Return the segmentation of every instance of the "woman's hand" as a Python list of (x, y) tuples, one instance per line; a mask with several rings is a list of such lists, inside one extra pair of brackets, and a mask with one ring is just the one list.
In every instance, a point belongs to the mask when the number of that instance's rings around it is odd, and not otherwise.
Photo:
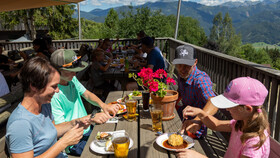
[(63, 143), (67, 146), (74, 145), (78, 143), (83, 136), (83, 132), (84, 128), (83, 127), (79, 127), (79, 124), (76, 124), (74, 127), (64, 134), (64, 136), (59, 140), (63, 141)]
[(96, 113), (94, 117), (91, 119), (89, 120), (96, 123), (101, 124), (105, 123), (108, 119), (112, 118), (110, 115), (103, 112), (99, 113)]
[(177, 149), (176, 152), (178, 152), (176, 155), (177, 158), (207, 158), (206, 156), (199, 153), (193, 150), (189, 149)]
[(112, 115), (114, 117), (117, 113), (119, 111), (120, 107), (118, 104), (114, 104), (110, 105), (105, 104), (103, 107), (104, 114), (105, 113), (109, 115)]
[(90, 115), (86, 115), (88, 116), (85, 116), (81, 118), (76, 119), (75, 122), (77, 124), (79, 124), (79, 127), (84, 127), (82, 128), (86, 129), (90, 126), (91, 122), (89, 121), (90, 117)]

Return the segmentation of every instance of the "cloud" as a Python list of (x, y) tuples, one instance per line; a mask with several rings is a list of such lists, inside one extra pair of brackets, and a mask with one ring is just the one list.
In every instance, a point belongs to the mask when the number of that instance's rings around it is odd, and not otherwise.
[[(86, 0), (81, 3), (83, 5), (104, 6), (109, 6), (107, 5), (113, 6), (130, 5), (130, 4), (135, 5), (140, 5), (144, 4), (148, 2), (152, 2), (161, 1), (163, 0)], [(253, 1), (259, 1), (257, 0), (181, 0), (184, 1), (188, 1), (200, 3), (206, 5), (212, 6), (214, 5), (218, 5), (227, 2), (231, 1), (236, 2)], [(179, 1), (177, 0), (165, 0), (168, 1)]]
[(90, 1), (90, 4), (95, 6), (99, 6), (108, 4), (115, 5), (131, 5), (129, 4), (136, 5), (141, 5), (146, 3), (147, 2), (154, 2), (158, 1), (158, 0), (87, 0), (83, 2), (83, 5), (88, 4), (89, 1)]
[(94, 6), (102, 6), (102, 3), (100, 3), (100, 0), (86, 0), (87, 2), (90, 1), (90, 4)]

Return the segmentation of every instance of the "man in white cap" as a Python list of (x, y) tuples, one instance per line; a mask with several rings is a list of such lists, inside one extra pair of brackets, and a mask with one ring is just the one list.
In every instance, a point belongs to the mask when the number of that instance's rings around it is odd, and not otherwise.
[[(196, 66), (197, 62), (196, 53), (193, 47), (189, 45), (183, 45), (176, 48), (175, 58), (171, 64), (175, 64), (178, 75), (178, 86), (179, 98), (177, 103), (181, 100), (184, 106), (176, 106), (176, 108), (181, 119), (182, 119), (182, 112), (185, 107), (189, 105), (195, 107), (201, 108), (206, 112), (211, 115), (213, 115), (217, 112), (217, 108), (210, 103), (209, 98), (216, 96), (212, 89), (212, 83), (210, 77), (204, 72), (199, 70)], [(186, 131), (191, 137), (196, 138), (200, 138), (202, 134), (206, 134), (206, 127), (202, 123), (198, 117), (194, 118), (189, 117), (188, 120), (184, 121), (183, 125), (182, 130)]]
[[(94, 94), (89, 91), (79, 82), (75, 76), (77, 72), (84, 70), (88, 65), (85, 61), (81, 61), (81, 57), (77, 57), (75, 52), (72, 50), (63, 49), (59, 49), (52, 53), (51, 58), (51, 63), (60, 68), (61, 75), (60, 82), (58, 86), (60, 91), (54, 95), (51, 102), (53, 117), (54, 115), (55, 124), (59, 124), (65, 122), (70, 121), (77, 118), (86, 117), (92, 122), (99, 123), (105, 123), (109, 118), (113, 118), (109, 114), (115, 115), (120, 108), (116, 105), (108, 105), (103, 102)], [(83, 137), (79, 143), (73, 146), (66, 148), (66, 152), (73, 155), (81, 155), (82, 152), (88, 138), (92, 130), (92, 127), (90, 127), (86, 129), (85, 128)], [(99, 113), (95, 112), (91, 117), (89, 114), (88, 116), (82, 101), (81, 96), (89, 102), (93, 104), (98, 104), (102, 108), (104, 112)]]

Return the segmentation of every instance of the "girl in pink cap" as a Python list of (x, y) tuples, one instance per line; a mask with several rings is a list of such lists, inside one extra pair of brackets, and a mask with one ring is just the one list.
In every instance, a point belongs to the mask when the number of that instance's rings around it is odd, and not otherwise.
[[(186, 119), (187, 116), (198, 116), (205, 125), (213, 130), (224, 132), (231, 132), (230, 140), (229, 142), (228, 149), (225, 154), (223, 158), (268, 158), (270, 150), (269, 127), (269, 123), (267, 118), (267, 114), (262, 105), (267, 97), (268, 91), (262, 83), (255, 79), (248, 77), (241, 77), (235, 79), (231, 81), (225, 90), (223, 94), (218, 96), (211, 99), (211, 102), (217, 107), (229, 111), (233, 119), (231, 120), (219, 120), (214, 117), (207, 114), (201, 109), (188, 106), (183, 110), (183, 115)], [(179, 152), (176, 157), (182, 158), (189, 157), (193, 158), (198, 157), (200, 158), (205, 156), (193, 150), (181, 149), (176, 151)]]

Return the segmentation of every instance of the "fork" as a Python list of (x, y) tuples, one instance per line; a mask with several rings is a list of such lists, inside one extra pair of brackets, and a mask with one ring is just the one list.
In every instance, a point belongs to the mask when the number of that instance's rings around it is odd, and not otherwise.
[(176, 134), (179, 135), (183, 135), (180, 133), (181, 129), (181, 128), (183, 124), (186, 119), (185, 118), (182, 120), (182, 124), (181, 127), (177, 130)]

